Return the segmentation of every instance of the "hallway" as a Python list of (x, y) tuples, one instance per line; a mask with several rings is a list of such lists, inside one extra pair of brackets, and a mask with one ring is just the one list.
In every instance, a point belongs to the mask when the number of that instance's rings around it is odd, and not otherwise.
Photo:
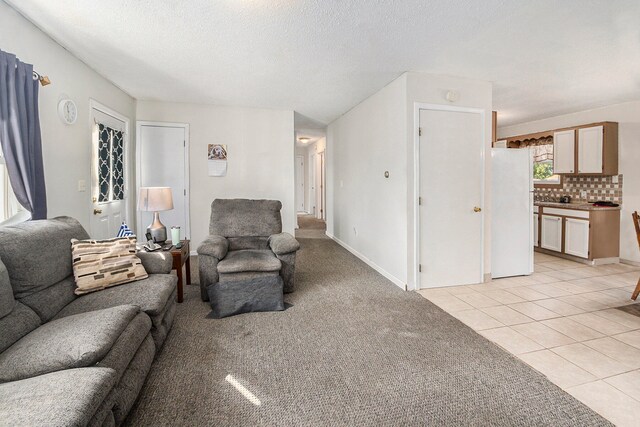
[(305, 214), (298, 214), (297, 219), (298, 228), (296, 228), (295, 233), (295, 238), (327, 238), (325, 233), (326, 229), (326, 224), (324, 220), (316, 218), (312, 215), (304, 213)]

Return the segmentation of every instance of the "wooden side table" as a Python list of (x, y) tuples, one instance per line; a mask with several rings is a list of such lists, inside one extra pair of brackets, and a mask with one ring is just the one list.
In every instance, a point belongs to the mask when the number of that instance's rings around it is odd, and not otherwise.
[(173, 258), (173, 264), (172, 268), (176, 270), (178, 279), (177, 288), (177, 303), (183, 303), (183, 266), (186, 266), (186, 283), (187, 285), (191, 284), (190, 261), (190, 240), (182, 240), (182, 247), (176, 250), (175, 245), (170, 251)]

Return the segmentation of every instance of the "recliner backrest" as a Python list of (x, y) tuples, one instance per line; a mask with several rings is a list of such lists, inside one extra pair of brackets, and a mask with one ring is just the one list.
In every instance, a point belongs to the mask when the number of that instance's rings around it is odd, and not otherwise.
[(5, 350), (22, 337), (38, 327), (40, 324), (40, 319), (32, 310), (15, 300), (8, 273), (5, 266), (0, 259), (0, 352)]
[(31, 221), (9, 226), (0, 227), (0, 257), (7, 269), (13, 293), (16, 299), (33, 309), (45, 323), (58, 312), (58, 311), (75, 298), (74, 292), (75, 284), (72, 275), (71, 239), (88, 239), (89, 235), (78, 221), (69, 217), (59, 217), (54, 219)]
[(211, 209), (211, 217), (209, 230), (211, 235), (219, 235), (228, 238), (251, 237), (266, 237), (282, 232), (282, 223), (280, 211), (282, 207), (281, 202), (276, 200), (223, 199), (216, 199), (212, 202)]

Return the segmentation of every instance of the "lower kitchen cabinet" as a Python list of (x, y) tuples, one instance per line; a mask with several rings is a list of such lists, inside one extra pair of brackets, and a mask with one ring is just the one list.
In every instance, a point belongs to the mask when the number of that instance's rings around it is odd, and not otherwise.
[(540, 239), (542, 248), (554, 251), (561, 252), (562, 250), (562, 217), (557, 216), (545, 215), (541, 215), (541, 237)]
[(534, 215), (534, 245), (536, 250), (549, 253), (559, 253), (586, 260), (590, 263), (604, 263), (617, 262), (619, 258), (620, 234), (620, 210), (611, 209), (575, 210), (577, 209), (538, 206), (537, 211)]
[(589, 242), (590, 232), (589, 220), (570, 218), (565, 218), (565, 231), (564, 235), (565, 253), (571, 255), (583, 258), (589, 258)]

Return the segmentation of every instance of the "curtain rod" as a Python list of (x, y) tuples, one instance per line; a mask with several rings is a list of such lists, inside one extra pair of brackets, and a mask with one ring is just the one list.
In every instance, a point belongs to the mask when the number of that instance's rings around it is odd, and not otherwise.
[(51, 84), (51, 82), (48, 76), (43, 76), (38, 73), (35, 71), (33, 71), (33, 76), (34, 80), (38, 80), (40, 82), (41, 86), (46, 86), (50, 84)]

